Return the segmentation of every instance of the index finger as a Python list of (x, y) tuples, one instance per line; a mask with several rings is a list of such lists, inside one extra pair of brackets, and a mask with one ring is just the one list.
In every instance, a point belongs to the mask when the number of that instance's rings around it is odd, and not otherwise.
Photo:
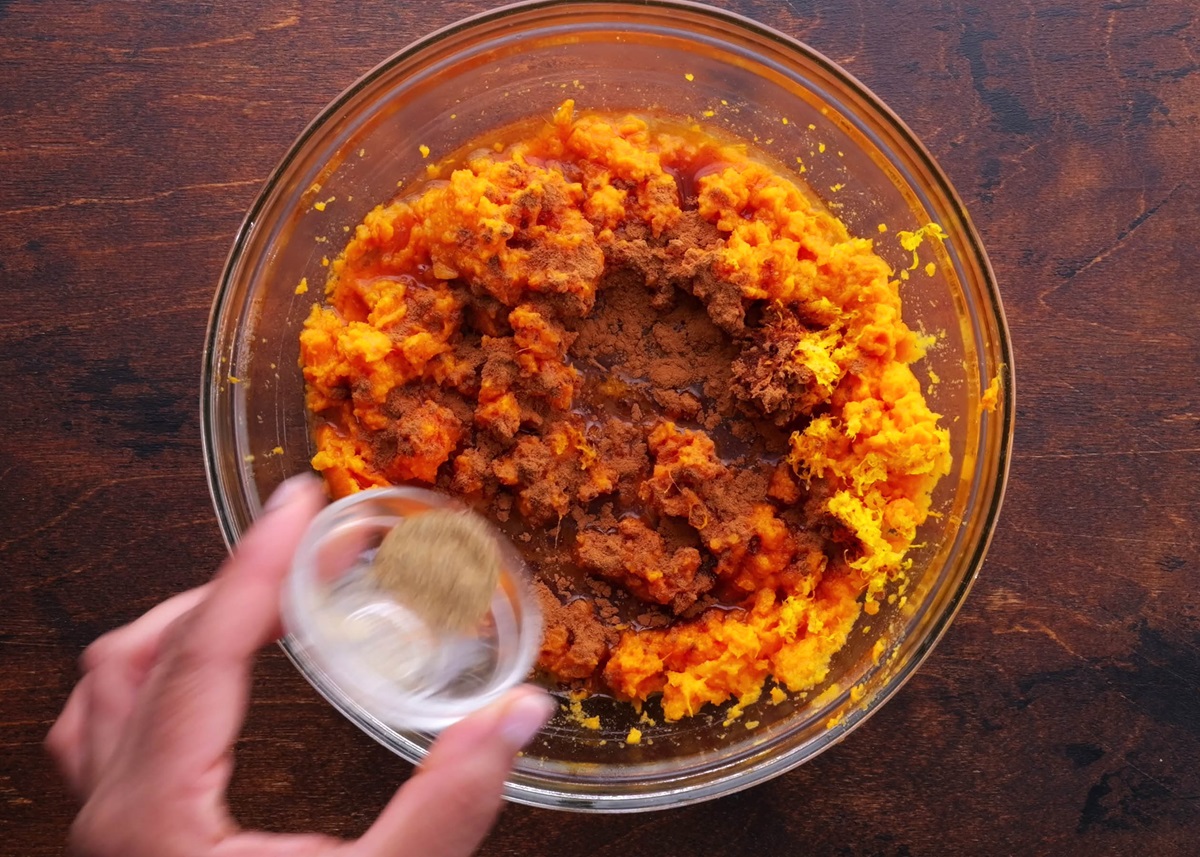
[(170, 631), (148, 681), (146, 697), (133, 716), (132, 735), (137, 737), (137, 764), (163, 783), (190, 783), (224, 757), (239, 733), (247, 702), (253, 657), (262, 646), (279, 636), (280, 592), (294, 553), (306, 527), (325, 502), (317, 480), (308, 476), (290, 479), (274, 494), (264, 517), (251, 528), (212, 582), (209, 596)]

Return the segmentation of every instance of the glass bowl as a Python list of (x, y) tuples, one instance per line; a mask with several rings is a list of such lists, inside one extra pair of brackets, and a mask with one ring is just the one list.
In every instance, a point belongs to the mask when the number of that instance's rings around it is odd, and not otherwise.
[[(914, 367), (924, 385), (936, 373), (927, 398), (950, 431), (953, 468), (933, 493), (934, 516), (918, 532), (908, 595), (860, 622), (822, 685), (805, 698), (758, 702), (729, 727), (721, 710), (648, 728), (635, 746), (624, 739), (638, 718), (629, 705), (589, 699), (587, 714), (600, 714), (601, 729), (587, 729), (565, 713), (557, 716), (521, 757), (506, 787), (509, 800), (536, 805), (608, 813), (682, 805), (737, 791), (798, 766), (844, 738), (899, 689), (942, 637), (980, 567), (997, 519), (1008, 469), (1013, 417), (1012, 358), (1000, 299), (985, 252), (956, 192), (911, 131), (865, 87), (819, 53), (753, 21), (703, 6), (679, 2), (552, 2), (504, 7), (447, 27), (394, 55), (351, 86), (311, 123), (272, 173), (235, 239), (214, 303), (202, 368), (202, 423), (208, 477), (223, 535), (231, 546), (246, 531), (279, 481), (308, 468), (312, 451), (298, 360), (297, 334), (326, 277), (322, 260), (334, 258), (363, 214), (394, 194), (397, 180), (419, 178), (427, 165), (497, 128), (549, 113), (569, 96), (581, 110), (626, 110), (705, 118), (706, 125), (753, 141), (781, 169), (807, 169), (802, 177), (855, 234), (875, 238), (877, 251), (897, 270), (908, 269), (913, 255), (900, 246), (895, 233), (936, 221), (948, 237), (921, 247), (922, 263), (936, 261), (932, 276), (918, 269), (901, 287), (907, 323), (938, 337), (928, 357)], [(322, 687), (332, 704), (381, 743), (412, 762), (420, 761), (434, 737), (429, 733), (396, 731), (364, 715), (334, 688)], [(1003, 382), (996, 410), (981, 408), (984, 389), (997, 376)], [(282, 645), (296, 661), (295, 643), (285, 638)], [(301, 278), (314, 287), (299, 295)]]
[[(296, 550), (284, 589), (281, 607), (289, 654), (323, 696), (353, 703), (356, 719), (370, 720), (380, 728), (439, 730), (500, 699), (507, 690), (522, 682), (532, 670), (541, 644), (542, 624), (525, 563), (510, 541), (494, 526), (452, 497), (419, 487), (405, 486), (355, 492), (325, 507), (307, 529)], [(499, 567), (498, 580), (483, 616), (466, 628), (443, 629), (426, 622), (419, 613), (375, 581), (370, 573), (373, 557), (395, 525), (431, 511), (476, 518), (479, 529), (469, 531), (493, 546)]]

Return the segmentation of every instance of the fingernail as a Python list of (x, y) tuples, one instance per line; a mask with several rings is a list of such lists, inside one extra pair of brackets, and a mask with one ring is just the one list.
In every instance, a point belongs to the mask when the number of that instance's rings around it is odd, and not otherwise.
[(304, 473), (291, 477), (280, 484), (270, 496), (264, 507), (264, 513), (268, 513), (283, 507), (296, 498), (299, 494), (303, 493), (307, 486), (315, 482), (315, 477), (311, 474)]
[(515, 752), (528, 744), (554, 713), (555, 705), (552, 699), (544, 693), (526, 693), (509, 705), (503, 713), (500, 728), (501, 739)]

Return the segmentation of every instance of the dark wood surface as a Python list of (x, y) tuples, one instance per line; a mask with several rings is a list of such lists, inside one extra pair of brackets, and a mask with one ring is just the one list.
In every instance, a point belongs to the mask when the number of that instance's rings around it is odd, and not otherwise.
[[(988, 561), (960, 616), (928, 664), (877, 716), (838, 747), (789, 775), (725, 800), (656, 814), (598, 818), (508, 806), (483, 855), (855, 855), (1200, 853), (1200, 288), (1196, 234), (1200, 226), (1200, 30), (1193, 0), (1014, 2), (900, 0), (894, 3), (739, 0), (725, 4), (813, 44), (873, 88), (918, 133), (963, 195), (998, 272), (1017, 353), (1018, 425), (1008, 499)], [(74, 810), (40, 744), (73, 683), (75, 658), (89, 641), (180, 589), (204, 580), (225, 555), (203, 477), (197, 406), (202, 337), (216, 281), (236, 228), (269, 171), (309, 119), (356, 77), (404, 44), (487, 3), (98, 2), (0, 1), (0, 569), (0, 854), (57, 855)], [(323, 704), (276, 650), (262, 656), (231, 800), (247, 825), (356, 835), (409, 771)]]

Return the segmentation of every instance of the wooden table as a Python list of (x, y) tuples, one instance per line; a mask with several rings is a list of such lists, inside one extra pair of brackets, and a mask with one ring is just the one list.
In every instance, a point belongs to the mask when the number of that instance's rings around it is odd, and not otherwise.
[[(1196, 247), (1200, 218), (1200, 27), (1192, 0), (1033, 3), (732, 0), (725, 4), (812, 44), (861, 78), (910, 124), (959, 188), (989, 249), (1004, 295), (1018, 360), (1018, 426), (1008, 499), (988, 561), (959, 618), (930, 661), (892, 702), (845, 742), (802, 769), (726, 800), (647, 816), (591, 817), (508, 806), (483, 855), (666, 855), (1195, 854), (1200, 852), (1200, 297)], [(486, 7), (488, 3), (223, 3), (0, 1), (0, 537), (0, 853), (32, 857), (57, 854), (74, 810), (40, 744), (74, 681), (74, 660), (89, 640), (208, 575), (225, 555), (203, 477), (197, 402), (202, 339), (215, 283), (238, 224), (271, 168), (307, 121), (362, 72), (424, 32)], [(365, 827), (409, 769), (327, 708), (274, 649), (262, 657), (231, 799), (246, 825), (354, 835)]]

